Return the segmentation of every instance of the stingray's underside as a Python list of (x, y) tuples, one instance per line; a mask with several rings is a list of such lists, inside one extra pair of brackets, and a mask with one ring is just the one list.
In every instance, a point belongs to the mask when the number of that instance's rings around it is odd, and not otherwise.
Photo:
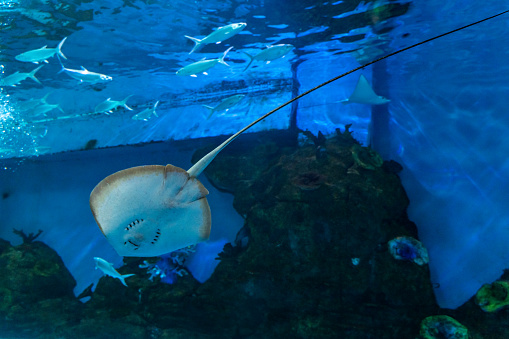
[(210, 233), (211, 221), (210, 209), (206, 197), (208, 191), (196, 178), (192, 177), (183, 169), (170, 165), (164, 166), (152, 165), (131, 168), (117, 172), (105, 178), (93, 190), (90, 197), (90, 205), (96, 221), (102, 231), (119, 255), (126, 256), (158, 256), (208, 239)]

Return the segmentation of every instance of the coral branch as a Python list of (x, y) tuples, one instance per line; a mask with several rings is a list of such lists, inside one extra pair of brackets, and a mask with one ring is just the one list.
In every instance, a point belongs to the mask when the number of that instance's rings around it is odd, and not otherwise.
[(42, 230), (39, 230), (34, 236), (34, 233), (29, 233), (28, 236), (21, 230), (19, 230), (13, 229), (13, 233), (21, 237), (23, 241), (24, 244), (32, 243), (42, 232)]

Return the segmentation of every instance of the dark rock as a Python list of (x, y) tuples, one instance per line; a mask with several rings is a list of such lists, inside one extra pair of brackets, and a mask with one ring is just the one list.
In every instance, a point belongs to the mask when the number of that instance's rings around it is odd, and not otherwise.
[(2, 273), (0, 277), (0, 317), (4, 320), (0, 325), (0, 332), (8, 338), (11, 332), (14, 337), (19, 337), (20, 333), (24, 333), (27, 338), (57, 335), (62, 328), (77, 323), (83, 306), (74, 296), (73, 292), (76, 282), (65, 266), (58, 254), (42, 242), (32, 240), (17, 246), (8, 246), (2, 241), (3, 249), (0, 253), (0, 269)]
[(397, 162), (393, 160), (388, 160), (390, 161), (384, 161), (382, 167), (383, 169), (389, 173), (393, 173), (397, 174), (401, 172), (403, 170), (403, 166)]
[[(285, 336), (326, 338), (339, 337), (351, 338), (364, 337), (388, 338), (417, 336), (421, 319), (437, 310), (427, 267), (394, 260), (387, 251), (380, 251), (380, 245), (397, 236), (416, 236), (415, 225), (408, 220), (406, 214), (408, 200), (397, 176), (376, 166), (366, 169), (358, 165), (354, 172), (348, 171), (356, 164), (351, 147), (359, 147), (347, 129), (335, 138), (325, 141), (323, 145), (327, 153), (326, 162), (316, 158), (316, 145), (309, 145), (296, 149), (281, 149), (271, 157), (260, 157), (260, 146), (253, 147), (251, 152), (243, 152), (241, 162), (237, 155), (226, 152), (205, 171), (217, 186), (226, 187), (235, 195), (234, 206), (246, 219), (246, 225), (251, 231), (249, 247), (234, 260), (223, 260), (210, 280), (199, 287), (199, 298), (206, 304), (221, 305), (222, 316), (229, 320), (220, 322), (225, 328), (236, 327), (244, 336), (253, 335), (263, 337)], [(220, 332), (222, 327), (214, 326)]]
[[(228, 148), (204, 171), (214, 185), (235, 195), (234, 206), (245, 219), (245, 224), (233, 244), (226, 244), (220, 256), (221, 262), (209, 280), (201, 285), (189, 275), (180, 278), (172, 285), (161, 283), (157, 277), (150, 281), (146, 268), (139, 267), (145, 258), (125, 258), (125, 265), (117, 270), (122, 274), (135, 273), (124, 287), (117, 278), (102, 277), (87, 303), (82, 305), (72, 294), (74, 283), (57, 254), (44, 244), (35, 241), (13, 247), (7, 242), (0, 242), (0, 316), (6, 323), (0, 323), (0, 333), (9, 338), (23, 332), (25, 337), (102, 338), (273, 338), (277, 337), (308, 338), (418, 338), (421, 321), (431, 315), (449, 315), (468, 328), (473, 338), (509, 338), (506, 322), (509, 309), (485, 314), (473, 300), (456, 310), (441, 310), (436, 304), (430, 279), (428, 266), (394, 259), (387, 249), (388, 240), (403, 236), (418, 238), (417, 226), (407, 218), (408, 199), (397, 175), (377, 161), (366, 167), (366, 158), (377, 160), (377, 154), (367, 148), (360, 148), (348, 128), (329, 139), (319, 141), (324, 154), (318, 154), (314, 143), (298, 148), (281, 148), (277, 142), (255, 143), (249, 148)], [(509, 272), (502, 278), (509, 279)]]

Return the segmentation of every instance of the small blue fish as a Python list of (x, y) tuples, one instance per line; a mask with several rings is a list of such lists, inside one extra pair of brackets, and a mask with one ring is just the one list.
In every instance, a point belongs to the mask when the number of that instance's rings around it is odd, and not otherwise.
[(19, 111), (26, 111), (31, 110), (38, 106), (43, 104), (47, 104), (46, 98), (53, 92), (48, 92), (45, 96), (39, 99), (35, 99), (33, 98), (23, 101), (19, 102), (18, 107)]
[(48, 48), (45, 46), (39, 49), (28, 51), (15, 56), (16, 60), (24, 62), (31, 62), (37, 64), (40, 62), (48, 63), (47, 59), (52, 57), (57, 54), (65, 59), (67, 59), (61, 50), (62, 46), (68, 37), (66, 37), (60, 42), (56, 48)]
[(61, 112), (65, 114), (65, 113), (61, 107), (57, 104), (52, 104), (44, 103), (40, 105), (30, 110), (29, 109), (29, 114), (36, 117), (39, 116), (46, 116), (46, 113), (56, 109), (60, 110)]
[(247, 70), (253, 61), (263, 61), (267, 63), (267, 64), (274, 60), (278, 59), (285, 56), (289, 52), (295, 47), (290, 44), (278, 44), (269, 46), (257, 54), (253, 56), (245, 52), (242, 53), (246, 54), (250, 59), (250, 61), (244, 70)]
[(133, 110), (126, 104), (127, 100), (133, 95), (127, 96), (124, 100), (120, 101), (111, 100), (111, 98), (109, 98), (104, 101), (96, 106), (94, 112), (97, 113), (107, 113), (105, 114), (111, 113), (118, 107), (124, 107), (129, 110)]
[(59, 72), (64, 72), (69, 75), (69, 76), (78, 80), (81, 82), (97, 83), (100, 82), (111, 81), (112, 77), (107, 75), (93, 72), (91, 72), (86, 69), (85, 69), (82, 65), (81, 70), (71, 69), (65, 68), (62, 64), (62, 70)]
[(112, 264), (103, 259), (98, 257), (94, 257), (95, 262), (96, 264), (95, 269), (100, 269), (104, 274), (120, 280), (124, 286), (127, 286), (125, 279), (129, 277), (136, 275), (134, 274), (130, 274), (122, 275), (117, 271), (114, 269)]
[(238, 95), (234, 95), (224, 99), (216, 106), (214, 107), (203, 105), (203, 107), (207, 108), (210, 112), (209, 116), (206, 118), (208, 119), (212, 116), (214, 112), (217, 112), (226, 111), (233, 107), (245, 97), (245, 95), (239, 94)]
[(195, 45), (189, 54), (190, 54), (199, 49), (202, 45), (207, 44), (214, 43), (218, 44), (227, 39), (238, 33), (248, 25), (245, 23), (235, 23), (229, 25), (220, 27), (202, 39), (199, 39), (192, 37), (186, 35), (185, 37), (193, 41)]
[(196, 62), (188, 65), (180, 69), (176, 73), (177, 75), (182, 76), (190, 75), (190, 76), (194, 77), (198, 76), (195, 74), (202, 73), (208, 76), (207, 70), (213, 67), (218, 63), (220, 63), (224, 65), (229, 66), (224, 60), (226, 54), (234, 47), (229, 47), (223, 54), (221, 58), (215, 59), (207, 59)]
[(139, 113), (138, 113), (131, 118), (134, 120), (139, 120), (148, 121), (153, 113), (157, 118), (158, 116), (156, 112), (156, 108), (158, 105), (159, 101), (157, 101), (152, 109), (150, 109), (148, 108)]
[(17, 85), (22, 81), (28, 78), (30, 78), (39, 84), (41, 84), (41, 82), (35, 77), (35, 73), (40, 70), (43, 66), (43, 64), (32, 71), (28, 73), (21, 73), (18, 71), (2, 79), (0, 79), (0, 87), (9, 86), (13, 86), (13, 87)]

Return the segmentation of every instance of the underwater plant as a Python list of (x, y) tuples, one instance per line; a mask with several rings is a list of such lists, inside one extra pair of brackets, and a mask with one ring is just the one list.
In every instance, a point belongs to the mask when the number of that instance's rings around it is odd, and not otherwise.
[(31, 243), (42, 234), (43, 231), (41, 230), (37, 230), (39, 231), (35, 234), (33, 233), (29, 233), (28, 235), (22, 230), (13, 229), (13, 233), (21, 237), (24, 244), (28, 244)]
[(185, 261), (190, 254), (195, 252), (195, 246), (190, 246), (177, 250), (165, 255), (162, 255), (156, 263), (150, 263), (144, 259), (143, 264), (139, 264), (139, 268), (146, 268), (149, 275), (149, 280), (152, 281), (155, 277), (159, 277), (161, 282), (169, 284), (173, 284), (179, 275), (181, 277), (189, 274), (184, 267)]

